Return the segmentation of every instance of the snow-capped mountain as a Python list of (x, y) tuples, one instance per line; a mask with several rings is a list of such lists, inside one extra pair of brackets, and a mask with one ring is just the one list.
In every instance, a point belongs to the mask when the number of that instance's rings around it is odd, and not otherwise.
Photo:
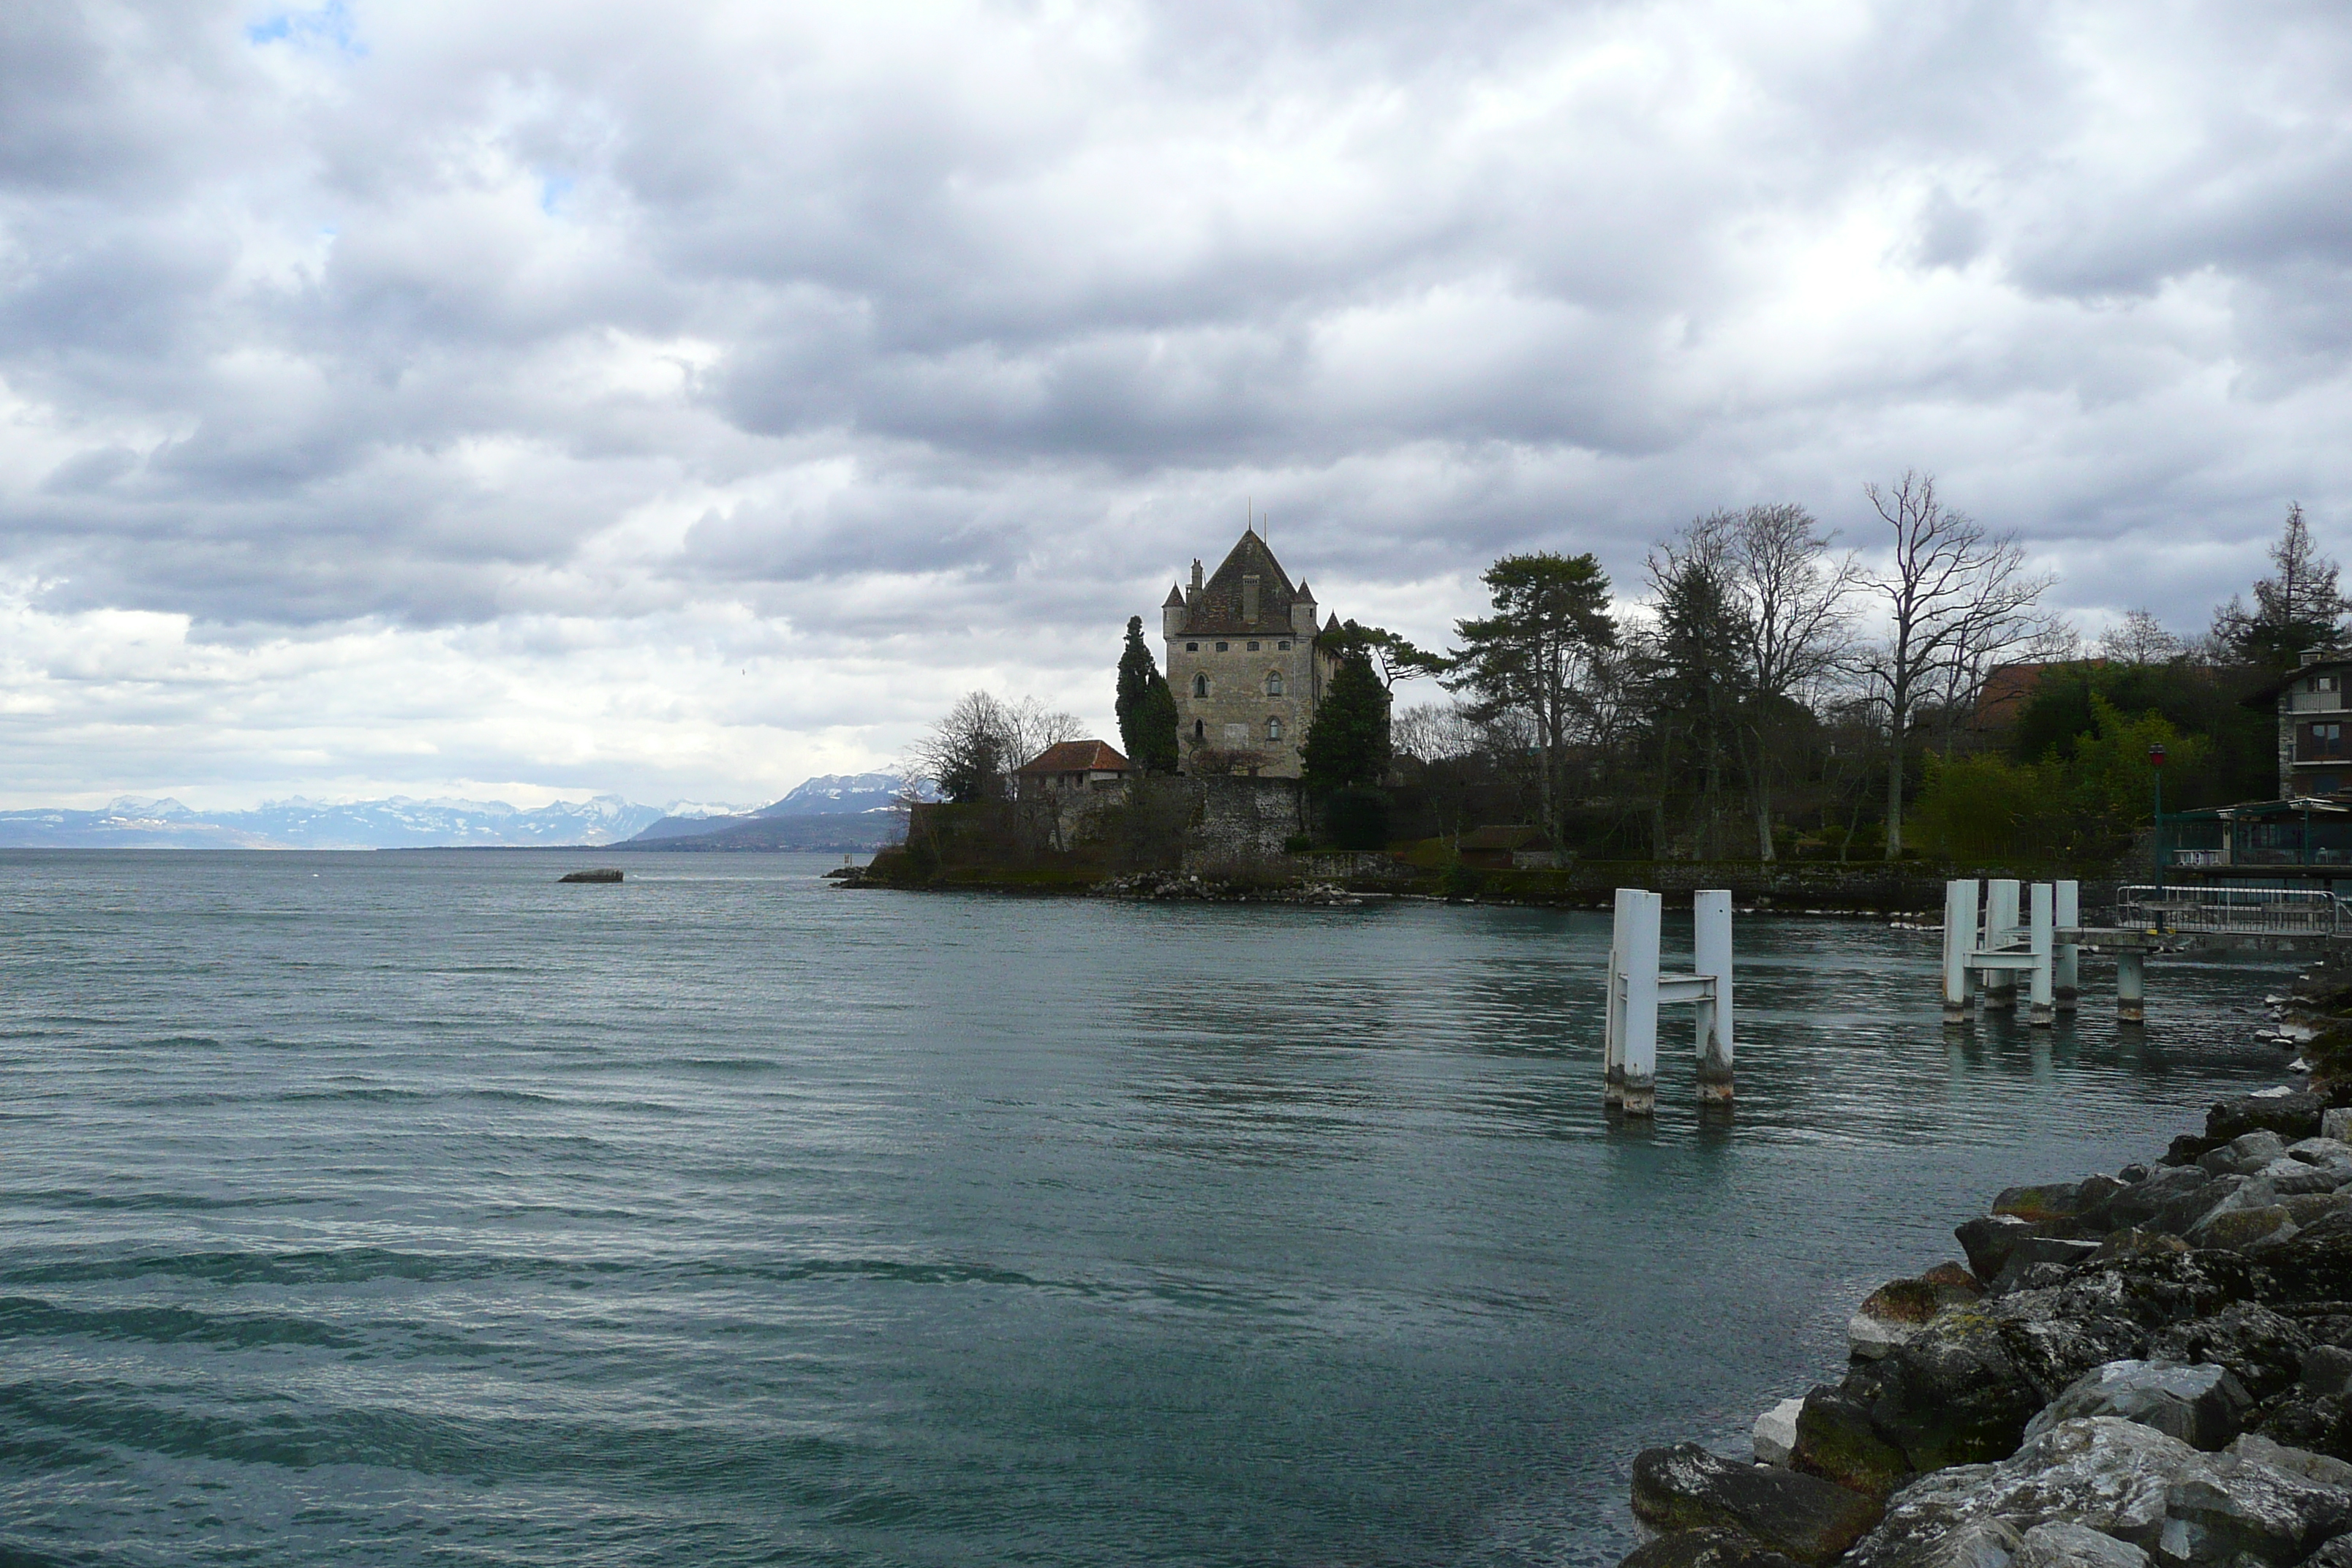
[(399, 797), (355, 803), (325, 803), (299, 798), (270, 802), (252, 810), (199, 813), (176, 801), (121, 797), (95, 811), (41, 808), (0, 813), (0, 847), (367, 848), (485, 846), (525, 847), (608, 844), (630, 837), (666, 816), (660, 808), (634, 804), (617, 795), (601, 795), (585, 802), (562, 802), (526, 810), (500, 802)]
[[(873, 811), (888, 811), (897, 807), (908, 786), (905, 779), (895, 773), (876, 772), (851, 775), (822, 775), (810, 778), (777, 801), (751, 814), (761, 817), (831, 815)], [(931, 798), (927, 792), (918, 798)]]

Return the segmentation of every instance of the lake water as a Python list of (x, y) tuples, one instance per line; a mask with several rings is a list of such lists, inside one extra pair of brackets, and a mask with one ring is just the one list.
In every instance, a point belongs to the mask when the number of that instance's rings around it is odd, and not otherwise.
[(1737, 1447), (1759, 1408), (1835, 1370), (1845, 1312), (1876, 1281), (1958, 1254), (1948, 1229), (2011, 1181), (2071, 1176), (2153, 1155), (2220, 1093), (2277, 1079), (2282, 1054), (2247, 1037), (2274, 967), (2158, 966), (2147, 1030), (2118, 1031), (2104, 990), (2073, 1025), (1946, 1033), (1934, 1005), (1935, 935), (1848, 921), (1742, 920), (1737, 1124), (1700, 1126), (1686, 1047), (1665, 1054), (1654, 1131), (1611, 1131), (1600, 1113), (1601, 915), (1404, 903), (1341, 910), (1127, 904), (837, 891), (814, 857), (625, 855), (623, 887), (557, 884), (593, 858), (540, 853), (245, 855), (0, 854), (0, 1563), (28, 1563), (1520, 1564), (1609, 1563), (1631, 1545), (1624, 1479), (1638, 1447), (1686, 1436)]

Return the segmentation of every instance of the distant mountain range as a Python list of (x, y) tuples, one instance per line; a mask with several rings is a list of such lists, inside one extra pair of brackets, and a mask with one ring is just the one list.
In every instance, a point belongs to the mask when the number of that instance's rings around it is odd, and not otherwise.
[(649, 846), (645, 837), (719, 839), (751, 824), (753, 829), (741, 840), (673, 846), (677, 847), (863, 849), (895, 840), (898, 822), (888, 805), (903, 786), (895, 774), (871, 773), (814, 777), (769, 806), (758, 808), (680, 801), (663, 808), (635, 804), (614, 795), (522, 810), (503, 803), (401, 797), (341, 805), (290, 798), (243, 811), (197, 812), (174, 800), (121, 797), (94, 811), (46, 808), (0, 812), (0, 847), (342, 849), (472, 847)]
[(905, 829), (900, 806), (908, 786), (898, 775), (881, 773), (813, 777), (772, 805), (735, 816), (667, 816), (615, 847), (673, 850), (871, 850), (899, 840)]

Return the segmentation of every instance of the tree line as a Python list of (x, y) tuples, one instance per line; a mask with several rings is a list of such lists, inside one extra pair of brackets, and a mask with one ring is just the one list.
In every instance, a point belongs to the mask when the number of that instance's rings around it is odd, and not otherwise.
[[(1636, 599), (1625, 602), (1592, 553), (1505, 555), (1484, 572), (1487, 612), (1458, 621), (1446, 649), (1424, 649), (1385, 629), (1349, 623), (1324, 642), (1338, 668), (1301, 746), (1306, 783), (1335, 842), (1458, 836), (1484, 823), (1532, 823), (1560, 847), (1602, 858), (1904, 858), (1906, 854), (2092, 858), (2118, 853), (2147, 821), (2148, 746), (2168, 748), (2170, 801), (2185, 807), (2275, 794), (2273, 718), (2242, 700), (2312, 648), (2335, 646), (2351, 610), (2295, 506), (2270, 552), (2273, 573), (2217, 608), (2204, 635), (2183, 639), (2136, 609), (2091, 647), (2043, 603), (2053, 580), (2032, 569), (2020, 542), (1949, 506), (1931, 476), (1916, 472), (1864, 489), (1879, 523), (1868, 557), (1845, 549), (1801, 506), (1781, 502), (1702, 514), (1655, 542)], [(953, 799), (1009, 795), (1011, 769), (1076, 721), (973, 693), (916, 749), (915, 764)], [(1122, 746), (1145, 772), (1176, 768), (1176, 706), (1135, 618), (1129, 621), (1116, 688)], [(2037, 667), (2029, 689), (1987, 691), (2001, 667)]]

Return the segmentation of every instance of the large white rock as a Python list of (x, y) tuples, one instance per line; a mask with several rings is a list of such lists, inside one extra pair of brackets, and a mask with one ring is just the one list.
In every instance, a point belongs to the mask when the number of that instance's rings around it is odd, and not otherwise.
[(2352, 1144), (2352, 1108), (2336, 1108), (2325, 1110), (2323, 1114), (2321, 1136)]
[(2025, 1427), (2028, 1443), (2063, 1422), (2094, 1416), (2113, 1416), (2137, 1422), (2200, 1448), (2220, 1449), (2236, 1435), (2253, 1402), (2247, 1391), (2224, 1367), (2212, 1363), (2183, 1364), (2160, 1361), (2119, 1360), (2098, 1366), (2072, 1384)]
[(2143, 1549), (2083, 1525), (2051, 1521), (2025, 1531), (2019, 1550), (2011, 1558), (2011, 1568), (2147, 1568), (2150, 1559)]
[(1789, 1463), (1796, 1438), (1797, 1419), (1805, 1401), (1800, 1396), (1782, 1400), (1757, 1418), (1752, 1432), (1753, 1455), (1759, 1463), (1784, 1467)]
[(2165, 1568), (2221, 1568), (2246, 1551), (2271, 1563), (2293, 1563), (2352, 1521), (2352, 1495), (2243, 1455), (2203, 1453), (2147, 1426), (2112, 1416), (2064, 1421), (2025, 1444), (2013, 1458), (1990, 1465), (1962, 1466), (1930, 1473), (1895, 1494), (1882, 1523), (1853, 1549), (1842, 1568), (1937, 1568), (1959, 1561), (1948, 1552), (1998, 1524), (2022, 1534), (2051, 1522), (2074, 1523), (2140, 1548)]

